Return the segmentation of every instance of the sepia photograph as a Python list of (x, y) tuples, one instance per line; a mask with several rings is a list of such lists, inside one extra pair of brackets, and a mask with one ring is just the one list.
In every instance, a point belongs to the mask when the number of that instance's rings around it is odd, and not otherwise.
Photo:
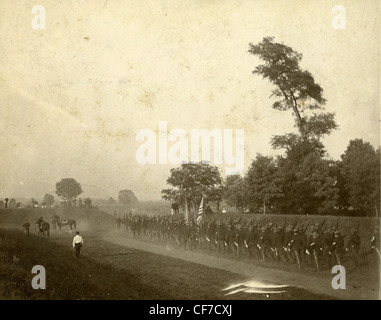
[(122, 0), (0, 0), (0, 300), (145, 300), (136, 312), (141, 316), (169, 318), (238, 317), (238, 300), (245, 300), (244, 307), (256, 301), (279, 300), (380, 300), (380, 151), (380, 35), (381, 2), (376, 0)]

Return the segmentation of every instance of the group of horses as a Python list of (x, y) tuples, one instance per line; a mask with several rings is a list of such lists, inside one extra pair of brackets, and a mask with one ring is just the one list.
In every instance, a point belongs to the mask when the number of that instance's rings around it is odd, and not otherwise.
[[(57, 231), (57, 226), (60, 234), (62, 227), (69, 226), (70, 230), (68, 232), (73, 233), (71, 232), (76, 231), (76, 221), (73, 219), (61, 219), (58, 215), (54, 214), (51, 220), (53, 231)], [(45, 222), (41, 216), (36, 222), (35, 225), (37, 230), (37, 234), (39, 238), (40, 236), (44, 237), (49, 237), (50, 235), (50, 223), (46, 221)]]

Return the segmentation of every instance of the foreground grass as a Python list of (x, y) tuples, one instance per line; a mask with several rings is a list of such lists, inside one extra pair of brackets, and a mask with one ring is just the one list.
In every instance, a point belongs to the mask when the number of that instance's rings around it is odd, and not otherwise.
[[(66, 234), (54, 235), (49, 239), (41, 239), (32, 236), (28, 239), (21, 232), (9, 230), (3, 231), (7, 238), (0, 246), (0, 299), (57, 300), (97, 299), (101, 300), (156, 299), (166, 300), (171, 299), (265, 299), (328, 299), (328, 296), (313, 294), (305, 290), (297, 288), (291, 288), (285, 293), (273, 295), (240, 293), (232, 296), (225, 296), (221, 290), (233, 283), (247, 281), (245, 277), (230, 272), (212, 268), (201, 265), (112, 244), (101, 240), (98, 234), (84, 233), (86, 245), (83, 251), (83, 256), (78, 262), (75, 258), (70, 244), (72, 236)], [(46, 268), (47, 284), (46, 290), (34, 290), (31, 286), (31, 281), (34, 276), (31, 272), (33, 265), (42, 265)]]

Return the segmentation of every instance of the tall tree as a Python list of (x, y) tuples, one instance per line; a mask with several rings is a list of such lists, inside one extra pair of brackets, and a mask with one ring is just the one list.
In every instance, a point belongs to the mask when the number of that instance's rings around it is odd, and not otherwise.
[(126, 206), (127, 205), (133, 205), (138, 203), (138, 200), (133, 191), (128, 189), (124, 189), (126, 190), (120, 190), (118, 194), (118, 199), (121, 204)]
[(189, 209), (197, 208), (199, 205), (203, 196), (205, 197), (205, 203), (211, 202), (220, 202), (222, 199), (223, 187), (221, 175), (217, 167), (209, 165), (208, 163), (201, 162), (199, 163), (183, 163), (180, 167), (171, 169), (169, 178), (167, 180), (168, 185), (172, 186), (172, 188), (163, 189), (161, 193), (164, 200), (171, 201), (175, 201), (184, 207), (186, 198)]
[(344, 188), (348, 195), (348, 204), (359, 210), (364, 210), (369, 212), (377, 207), (379, 213), (380, 199), (380, 148), (376, 151), (371, 144), (360, 139), (351, 140), (341, 159), (341, 170), (344, 181)]
[[(249, 45), (249, 53), (259, 57), (265, 63), (255, 67), (253, 73), (259, 75), (273, 83), (276, 86), (271, 95), (277, 98), (272, 107), (277, 110), (286, 111), (291, 110), (295, 117), (296, 125), (301, 136), (305, 139), (311, 138), (319, 140), (321, 136), (328, 134), (337, 127), (335, 122), (333, 113), (321, 112), (326, 101), (323, 97), (323, 89), (315, 81), (311, 73), (300, 68), (299, 63), (302, 59), (302, 55), (284, 44), (275, 42), (273, 37), (265, 37), (261, 42), (255, 45), (251, 43)], [(275, 144), (278, 137), (274, 137)]]
[(6, 198), (4, 199), (5, 205), (4, 205), (6, 209), (8, 206), (8, 204), (9, 198)]
[(56, 183), (56, 194), (60, 197), (62, 201), (65, 206), (70, 206), (73, 204), (73, 200), (77, 200), (75, 199), (83, 192), (80, 184), (73, 178), (64, 178), (60, 181)]

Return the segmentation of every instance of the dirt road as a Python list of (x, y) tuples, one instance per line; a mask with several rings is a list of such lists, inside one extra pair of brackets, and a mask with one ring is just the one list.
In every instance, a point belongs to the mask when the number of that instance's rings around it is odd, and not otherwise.
[(198, 252), (187, 251), (171, 246), (158, 245), (150, 242), (135, 240), (125, 233), (112, 232), (105, 235), (103, 239), (111, 243), (152, 253), (183, 260), (194, 263), (231, 272), (246, 277), (246, 281), (258, 281), (265, 283), (276, 285), (288, 285), (294, 287), (302, 288), (314, 294), (334, 297), (340, 299), (379, 299), (379, 292), (380, 290), (378, 277), (373, 274), (376, 279), (369, 278), (365, 281), (359, 277), (355, 270), (346, 274), (346, 289), (333, 290), (331, 282), (335, 275), (327, 271), (319, 273), (313, 273), (309, 271), (304, 271), (296, 270), (295, 272), (269, 268), (256, 265), (247, 262), (224, 258)]
[[(377, 299), (378, 290), (367, 286), (352, 288), (356, 274), (348, 274), (347, 290), (336, 291), (331, 288), (330, 283), (333, 276), (329, 272), (313, 275), (308, 272), (294, 272), (259, 266), (244, 261), (240, 261), (208, 255), (200, 252), (191, 252), (172, 247), (150, 242), (133, 240), (127, 232), (117, 232), (83, 231), (85, 243), (80, 261), (76, 259), (71, 245), (73, 234), (61, 233), (52, 233), (49, 239), (33, 236), (28, 238), (19, 230), (9, 229), (4, 231), (7, 240), (0, 245), (0, 299), (57, 299), (61, 300), (86, 299), (171, 300), (169, 299), (210, 300), (242, 299), (251, 300), (329, 299), (335, 298), (354, 299), (366, 298)], [(33, 265), (41, 265), (46, 268), (47, 278), (47, 290), (36, 290), (31, 289), (32, 269)], [(377, 286), (380, 281), (373, 281)]]

